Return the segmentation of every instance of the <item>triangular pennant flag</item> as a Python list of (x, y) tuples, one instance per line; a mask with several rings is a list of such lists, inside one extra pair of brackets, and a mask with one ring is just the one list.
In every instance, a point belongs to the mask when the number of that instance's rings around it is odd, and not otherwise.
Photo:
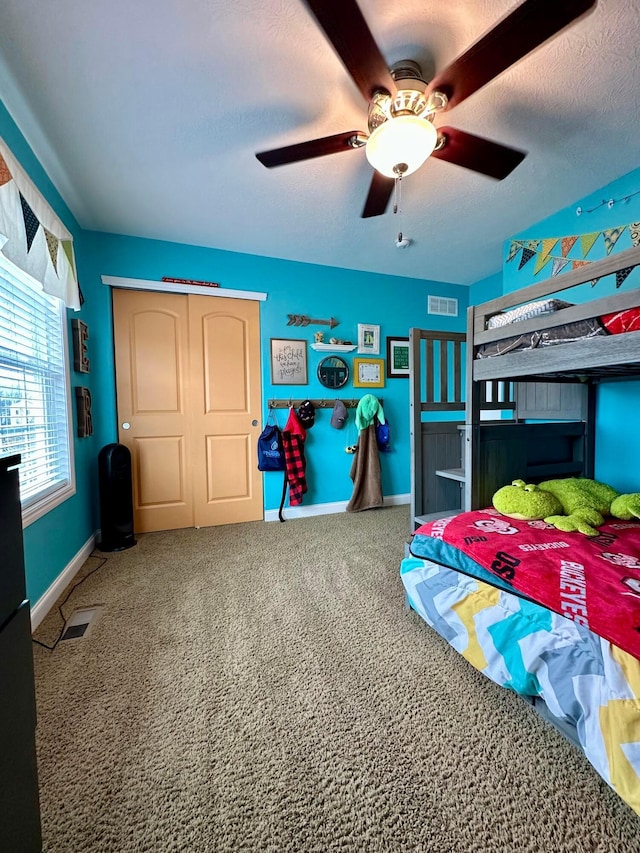
[(58, 272), (57, 267), (57, 256), (59, 240), (49, 231), (43, 226), (48, 250), (55, 271)]
[(536, 275), (543, 270), (546, 265), (552, 260), (552, 256), (548, 255), (538, 254), (536, 258), (534, 269), (534, 275)]
[(569, 259), (559, 258), (554, 258), (553, 262), (552, 273), (552, 277), (557, 275), (566, 267), (569, 262)]
[(513, 260), (521, 249), (522, 245), (516, 241), (512, 241), (511, 243), (509, 252), (506, 260), (509, 262)]
[(614, 247), (617, 241), (624, 231), (626, 226), (619, 227), (610, 229), (603, 231), (603, 235), (605, 242), (607, 256), (609, 255)]
[(530, 248), (523, 248), (522, 252), (522, 256), (519, 265), (518, 270), (522, 269), (527, 262), (535, 255), (535, 251)]
[(23, 214), (27, 243), (27, 252), (29, 252), (34, 239), (40, 224), (38, 220), (22, 193), (20, 193), (20, 198)]
[(633, 247), (637, 247), (640, 243), (640, 222), (636, 222), (629, 225), (631, 238)]
[(585, 234), (580, 236), (580, 241), (582, 256), (584, 259), (588, 254), (591, 249), (599, 236), (601, 232), (595, 232)]
[(5, 184), (12, 180), (12, 176), (8, 167), (4, 159), (0, 153), (0, 186)]
[(75, 267), (75, 263), (73, 249), (73, 244), (72, 240), (62, 240), (61, 242), (69, 263), (71, 269), (74, 277), (77, 281), (77, 276)]
[(622, 284), (634, 268), (634, 266), (630, 266), (619, 270), (616, 273), (616, 289), (618, 289)]
[(536, 274), (542, 270), (551, 259), (550, 253), (558, 242), (558, 238), (549, 238), (541, 240), (541, 250), (536, 259), (534, 274)]
[(573, 260), (572, 263), (572, 269), (576, 269), (586, 265), (588, 265), (592, 262), (581, 260)]
[(590, 282), (591, 287), (597, 286), (596, 285), (600, 279), (599, 277), (594, 279)]
[(577, 236), (568, 236), (562, 238), (561, 243), (562, 257), (566, 257), (574, 245), (578, 238)]

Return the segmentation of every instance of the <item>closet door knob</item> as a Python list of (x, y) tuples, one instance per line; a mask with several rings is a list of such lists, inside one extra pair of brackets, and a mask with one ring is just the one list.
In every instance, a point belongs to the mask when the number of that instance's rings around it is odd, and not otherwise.
[(123, 423), (122, 424), (122, 429), (126, 430), (130, 429), (131, 426), (129, 422), (125, 422)]
[(252, 419), (252, 426), (254, 427), (258, 426), (258, 420), (254, 419), (253, 421)]

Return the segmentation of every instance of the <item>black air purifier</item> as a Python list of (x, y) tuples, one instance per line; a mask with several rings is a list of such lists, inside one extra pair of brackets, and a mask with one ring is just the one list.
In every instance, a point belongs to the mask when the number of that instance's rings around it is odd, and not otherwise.
[(134, 537), (131, 454), (127, 447), (121, 444), (113, 443), (101, 448), (98, 458), (100, 501), (101, 535), (100, 550), (108, 552), (128, 549), (137, 543)]

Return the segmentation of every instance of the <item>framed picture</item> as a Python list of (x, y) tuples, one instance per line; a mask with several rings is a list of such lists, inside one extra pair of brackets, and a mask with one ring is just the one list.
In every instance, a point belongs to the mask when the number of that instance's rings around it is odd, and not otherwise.
[(307, 342), (303, 339), (288, 339), (272, 338), (270, 342), (271, 352), (271, 381), (273, 385), (304, 385), (308, 384), (307, 371)]
[(384, 359), (379, 359), (359, 358), (357, 357), (353, 359), (353, 383), (354, 387), (367, 388), (377, 388), (384, 387)]
[(386, 341), (387, 349), (387, 378), (405, 377), (409, 376), (409, 337), (387, 337)]
[(380, 351), (380, 325), (358, 324), (358, 353), (373, 355), (378, 355)]

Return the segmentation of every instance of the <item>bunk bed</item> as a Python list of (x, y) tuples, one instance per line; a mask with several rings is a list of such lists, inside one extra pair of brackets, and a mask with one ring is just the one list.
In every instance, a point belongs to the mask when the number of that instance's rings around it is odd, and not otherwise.
[[(598, 773), (640, 815), (640, 522), (610, 520), (594, 539), (555, 530), (545, 523), (517, 522), (499, 515), (490, 504), (496, 490), (517, 477), (531, 483), (559, 477), (594, 477), (597, 384), (607, 381), (640, 379), (640, 287), (576, 305), (556, 300), (552, 312), (504, 323), (513, 313), (526, 316), (526, 309), (568, 289), (640, 264), (640, 246), (467, 310), (467, 334), (410, 330), (410, 389), (412, 469), (412, 536), (400, 568), (407, 604), (473, 665), (497, 683), (518, 693), (583, 751)], [(595, 618), (597, 596), (607, 597), (618, 618)], [(552, 577), (556, 593), (531, 594), (537, 577)], [(623, 568), (608, 574), (602, 568), (610, 556), (622, 555)], [(611, 334), (606, 325), (612, 317), (631, 317), (629, 324), (615, 322), (621, 334)], [(625, 573), (633, 579), (626, 588), (619, 584)], [(576, 324), (587, 333), (576, 335)]]

